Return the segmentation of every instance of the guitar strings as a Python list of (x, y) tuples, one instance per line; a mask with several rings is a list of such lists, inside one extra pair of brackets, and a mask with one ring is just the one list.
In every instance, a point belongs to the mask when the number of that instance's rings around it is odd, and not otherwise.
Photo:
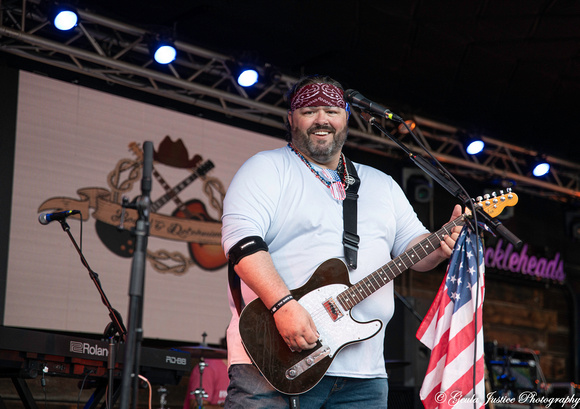
[[(437, 245), (431, 242), (432, 237), (442, 241), (445, 234), (450, 234), (451, 228), (462, 224), (463, 220), (462, 215), (456, 219), (443, 226), (440, 230), (430, 235), (407, 251), (372, 273), (362, 279), (350, 287), (331, 297), (325, 300), (334, 299), (338, 301), (335, 305), (340, 307), (342, 315), (350, 315), (350, 309), (394, 279), (400, 274), (408, 269), (415, 264), (407, 253), (413, 252), (420, 259), (425, 257), (437, 248)], [(315, 308), (311, 312), (312, 319), (318, 319), (330, 314), (323, 305)], [(434, 250), (430, 251), (425, 249), (424, 242), (428, 242), (432, 246)], [(390, 266), (391, 262), (399, 271), (397, 274)], [(404, 260), (405, 256), (410, 264), (409, 268)], [(382, 272), (389, 280), (385, 282)], [(419, 250), (425, 254), (421, 257), (418, 252)], [(345, 304), (352, 305), (350, 308), (345, 308)], [(400, 269), (399, 262), (404, 268)], [(389, 272), (394, 276), (390, 277)], [(383, 284), (378, 280), (383, 280)]]

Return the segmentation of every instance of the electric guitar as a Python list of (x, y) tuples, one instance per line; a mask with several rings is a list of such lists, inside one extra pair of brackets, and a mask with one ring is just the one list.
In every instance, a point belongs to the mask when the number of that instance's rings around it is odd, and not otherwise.
[[(464, 225), (467, 215), (461, 215), (402, 254), (355, 284), (350, 284), (348, 269), (341, 259), (329, 259), (320, 265), (306, 284), (301, 287), (291, 291), (292, 296), (311, 314), (320, 336), (315, 348), (298, 352), (292, 352), (278, 332), (273, 316), (259, 298), (245, 306), (240, 316), (239, 325), (242, 342), (250, 358), (273, 388), (285, 394), (293, 395), (303, 393), (314, 387), (322, 378), (339, 351), (348, 345), (366, 340), (377, 334), (384, 324), (380, 321), (358, 322), (351, 317), (350, 312), (352, 308), (438, 248), (445, 234), (450, 234), (452, 227)], [(491, 197), (475, 204), (487, 213), (499, 214), (504, 207), (515, 205), (518, 200), (517, 195), (511, 191), (504, 195)]]
[[(197, 220), (210, 221), (214, 221), (208, 213), (203, 203), (196, 199), (190, 200), (186, 202), (182, 202), (178, 194), (199, 177), (202, 177), (214, 167), (214, 164), (209, 160), (195, 169), (193, 173), (173, 188), (169, 185), (158, 171), (153, 166), (152, 173), (157, 180), (164, 189), (166, 193), (151, 204), (151, 211), (155, 212), (171, 199), (177, 205), (177, 209), (172, 213), (174, 217)], [(188, 242), (188, 248), (192, 259), (201, 267), (208, 270), (215, 270), (227, 264), (227, 260), (225, 256), (221, 245), (194, 243), (196, 242)], [(139, 161), (143, 162), (143, 152), (137, 143), (131, 142), (129, 145), (130, 150), (136, 155)]]
[[(189, 176), (172, 188), (164, 179), (154, 167), (152, 173), (164, 189), (166, 193), (151, 204), (150, 208), (153, 213), (160, 209), (163, 206), (172, 199), (179, 208), (184, 208), (185, 206), (177, 195), (199, 177), (202, 177), (214, 167), (213, 161), (208, 160), (196, 168)], [(137, 143), (131, 142), (129, 145), (130, 150), (136, 155), (139, 161), (143, 161), (143, 152)], [(184, 211), (187, 216), (187, 212), (185, 209)]]

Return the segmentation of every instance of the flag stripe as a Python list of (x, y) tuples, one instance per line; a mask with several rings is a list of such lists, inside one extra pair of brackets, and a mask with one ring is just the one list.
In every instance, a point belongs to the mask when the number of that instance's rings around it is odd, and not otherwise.
[[(432, 350), (432, 356), (434, 355), (437, 357), (446, 354), (449, 362), (453, 361), (457, 355), (475, 339), (473, 322), (469, 322), (461, 328), (461, 330), (453, 335), (451, 329), (447, 331), (441, 338), (441, 340)], [(480, 319), (478, 319), (478, 332), (481, 330), (482, 324)]]
[[(466, 409), (474, 409), (472, 393), (473, 389), (473, 372), (471, 367), (469, 371), (465, 372), (457, 381), (443, 392), (441, 390), (441, 384), (439, 384), (426, 396), (421, 395), (421, 400), (425, 402), (437, 402), (437, 406), (431, 406), (441, 409), (445, 408)], [(476, 375), (476, 390), (484, 390), (484, 372), (478, 370)], [(477, 394), (475, 407), (480, 408), (485, 406), (485, 396)], [(483, 368), (485, 358), (481, 357), (478, 361), (477, 366)]]

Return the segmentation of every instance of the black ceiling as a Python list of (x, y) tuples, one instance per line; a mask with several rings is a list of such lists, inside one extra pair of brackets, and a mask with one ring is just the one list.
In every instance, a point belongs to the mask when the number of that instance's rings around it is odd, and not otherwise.
[(577, 162), (579, 148), (576, 112), (580, 105), (580, 2), (576, 0), (505, 0), (470, 1), (380, 0), (376, 1), (304, 0), (236, 1), (212, 0), (78, 0), (78, 6), (127, 23), (145, 28), (166, 27), (174, 28), (179, 40), (231, 56), (250, 56), (262, 63), (270, 63), (289, 75), (321, 73), (329, 74), (342, 82), (345, 88), (354, 88), (366, 96), (388, 106), (403, 116), (415, 114), (483, 133), (488, 136)]

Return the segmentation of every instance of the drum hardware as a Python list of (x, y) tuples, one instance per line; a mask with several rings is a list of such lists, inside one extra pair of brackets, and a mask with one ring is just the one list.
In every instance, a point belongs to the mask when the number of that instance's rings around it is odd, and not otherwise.
[(201, 357), (198, 366), (199, 371), (200, 375), (200, 380), (199, 387), (194, 391), (190, 394), (194, 395), (196, 400), (198, 409), (203, 409), (203, 401), (208, 398), (208, 394), (203, 388), (203, 374), (204, 370), (207, 365), (205, 362), (203, 357)]
[(199, 359), (198, 367), (200, 378), (199, 386), (195, 391), (191, 391), (190, 395), (195, 398), (197, 404), (195, 407), (198, 409), (203, 409), (203, 401), (209, 397), (203, 386), (203, 372), (208, 365), (205, 361), (205, 359), (227, 359), (227, 351), (224, 349), (213, 348), (207, 346), (206, 341), (207, 333), (202, 333), (202, 343), (198, 346), (185, 346), (174, 348), (178, 350), (190, 353), (191, 357)]
[(165, 409), (165, 405), (167, 404), (167, 390), (164, 386), (160, 386), (157, 390), (157, 391), (160, 395), (160, 409)]

